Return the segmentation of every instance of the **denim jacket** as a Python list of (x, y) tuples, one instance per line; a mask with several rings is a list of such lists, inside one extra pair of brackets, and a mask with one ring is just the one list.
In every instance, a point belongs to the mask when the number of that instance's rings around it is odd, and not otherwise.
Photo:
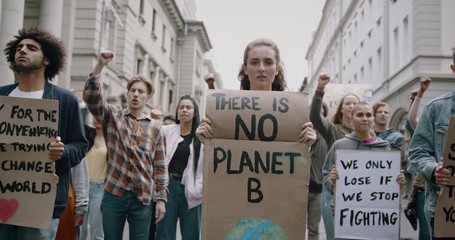
[(396, 150), (400, 150), (401, 152), (404, 142), (404, 136), (399, 132), (395, 130), (391, 129), (388, 130), (384, 132), (379, 133), (378, 132), (376, 136), (380, 138), (389, 142), (391, 148)]
[(433, 175), (433, 173), (439, 162), (442, 161), (442, 156), (451, 115), (455, 115), (455, 91), (436, 98), (431, 101), (425, 106), (411, 141), (409, 149), (409, 156), (411, 168), (421, 173), (421, 174), (425, 180), (426, 207), (430, 212), (433, 216), (436, 204), (436, 201), (440, 188), (435, 182)]

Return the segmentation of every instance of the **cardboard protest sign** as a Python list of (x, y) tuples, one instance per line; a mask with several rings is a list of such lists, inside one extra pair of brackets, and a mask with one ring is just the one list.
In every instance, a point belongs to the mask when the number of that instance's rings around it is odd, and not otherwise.
[(215, 136), (205, 143), (205, 149), (202, 216), (203, 223), (202, 239), (243, 239), (246, 235), (257, 238), (284, 239), (303, 239), (305, 235), (307, 199), (309, 176), (309, 148), (298, 141), (302, 125), (308, 121), (308, 96), (303, 93), (275, 92), (262, 91), (210, 90), (207, 94), (206, 114), (211, 121)]
[(434, 237), (455, 237), (455, 179), (453, 175), (455, 171), (455, 118), (453, 115), (450, 120), (449, 126), (448, 130), (443, 154), (443, 166), (451, 170), (452, 175), (450, 179), (449, 184), (441, 188), (440, 193), (436, 202), (435, 214), (434, 227)]
[(328, 112), (327, 119), (332, 119), (332, 117), (335, 113), (339, 104), (340, 104), (341, 98), (347, 94), (354, 94), (360, 98), (360, 101), (370, 102), (371, 98), (372, 100), (373, 90), (371, 84), (327, 84), (324, 91), (324, 101), (327, 105), (329, 110)]
[(339, 178), (336, 183), (335, 200), (335, 238), (340, 239), (376, 239), (399, 239), (400, 227), (400, 186), (396, 179), (400, 172), (400, 151), (387, 152), (348, 150), (336, 150), (336, 166)]
[(48, 228), (51, 222), (56, 192), (57, 177), (54, 173), (54, 163), (49, 159), (48, 152), (50, 143), (54, 141), (58, 131), (58, 101), (51, 100), (31, 99), (0, 96), (0, 219), (0, 223), (38, 228)]

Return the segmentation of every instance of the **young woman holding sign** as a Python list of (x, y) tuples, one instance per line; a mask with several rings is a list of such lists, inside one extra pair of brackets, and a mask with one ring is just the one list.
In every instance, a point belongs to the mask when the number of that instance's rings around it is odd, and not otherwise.
[[(286, 82), (283, 73), (283, 69), (281, 63), (280, 52), (277, 46), (273, 41), (266, 39), (257, 39), (248, 44), (244, 51), (243, 62), (238, 74), (238, 78), (240, 82), (240, 89), (243, 90), (279, 91), (284, 91), (286, 88)], [(312, 122), (307, 122), (302, 125), (302, 128), (296, 132), (300, 132), (299, 141), (310, 146), (316, 141), (316, 133), (312, 127)], [(211, 139), (213, 131), (210, 125), (211, 121), (204, 117), (196, 132), (203, 143), (207, 139)]]
[[(336, 167), (336, 150), (360, 150), (383, 151), (392, 151), (388, 142), (377, 137), (372, 134), (371, 130), (374, 120), (373, 109), (367, 102), (361, 102), (356, 104), (352, 111), (352, 117), (351, 124), (354, 130), (354, 132), (345, 136), (344, 138), (336, 141), (331, 148), (328, 154), (324, 168), (324, 182), (329, 189), (333, 194), (335, 183), (339, 176)], [(397, 177), (397, 182), (404, 185), (404, 174), (401, 172)], [(327, 171), (331, 167), (331, 171)]]
[[(251, 42), (245, 47), (243, 62), (238, 75), (241, 85), (241, 90), (252, 90), (275, 91), (284, 91), (286, 87), (286, 82), (283, 73), (280, 56), (280, 52), (276, 44), (272, 40), (260, 38)], [(312, 127), (312, 122), (308, 122), (303, 124), (299, 135), (299, 141), (305, 143), (310, 146), (316, 139), (316, 134)], [(207, 139), (211, 139), (213, 135), (213, 131), (210, 125), (211, 121), (207, 118), (202, 118), (199, 126), (196, 131), (198, 137), (203, 143)]]

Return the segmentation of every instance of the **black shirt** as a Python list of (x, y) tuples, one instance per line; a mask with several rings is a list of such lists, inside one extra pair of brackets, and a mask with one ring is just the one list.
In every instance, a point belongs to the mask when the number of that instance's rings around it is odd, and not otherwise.
[(183, 175), (183, 173), (187, 165), (190, 154), (190, 145), (192, 141), (192, 134), (190, 134), (186, 136), (181, 136), (184, 140), (178, 144), (177, 148), (169, 164), (169, 171), (170, 173), (174, 173), (179, 175)]

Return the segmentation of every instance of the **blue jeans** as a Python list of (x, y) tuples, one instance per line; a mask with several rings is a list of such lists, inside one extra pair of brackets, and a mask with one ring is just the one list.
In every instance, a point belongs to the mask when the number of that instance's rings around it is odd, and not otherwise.
[(103, 196), (104, 190), (104, 184), (100, 182), (90, 182), (89, 193), (89, 206), (84, 218), (84, 221), (81, 227), (81, 233), (80, 240), (86, 240), (88, 232), (88, 225), (90, 225), (90, 236), (92, 240), (104, 240), (104, 235), (102, 221), (101, 204)]
[(136, 195), (131, 191), (126, 191), (122, 197), (117, 196), (105, 191), (103, 197), (101, 207), (102, 214), (104, 235), (106, 240), (122, 240), (124, 226), (127, 219), (129, 226), (129, 239), (140, 240), (148, 240), (151, 215), (153, 211), (153, 205), (144, 205), (138, 200)]
[(170, 178), (168, 188), (169, 188), (169, 192), (166, 205), (166, 216), (156, 225), (156, 239), (161, 240), (176, 240), (176, 230), (177, 220), (180, 219), (180, 225), (182, 240), (200, 240), (201, 218), (201, 211), (202, 205), (200, 205), (191, 209), (188, 209), (188, 204), (185, 195), (185, 186), (178, 181), (171, 179)]
[(54, 217), (51, 222), (51, 226), (47, 229), (43, 229), (27, 227), (18, 226), (12, 225), (0, 224), (0, 239), (17, 240), (26, 240), (30, 239), (37, 240), (54, 240), (56, 232), (58, 227), (59, 219)]
[(321, 201), (321, 211), (323, 219), (326, 235), (326, 239), (329, 240), (333, 240), (334, 238), (334, 217), (332, 207), (331, 205), (333, 196), (332, 195), (329, 190), (328, 190), (324, 187), (323, 186)]
[(419, 224), (418, 229), (419, 227), (419, 240), (424, 240), (431, 239), (430, 230), (429, 231), (430, 228), (429, 224), (425, 215), (425, 207), (424, 209), (425, 203), (425, 194), (424, 190), (417, 190), (417, 191), (414, 196), (416, 200), (415, 205), (416, 210), (418, 214), (418, 218)]

